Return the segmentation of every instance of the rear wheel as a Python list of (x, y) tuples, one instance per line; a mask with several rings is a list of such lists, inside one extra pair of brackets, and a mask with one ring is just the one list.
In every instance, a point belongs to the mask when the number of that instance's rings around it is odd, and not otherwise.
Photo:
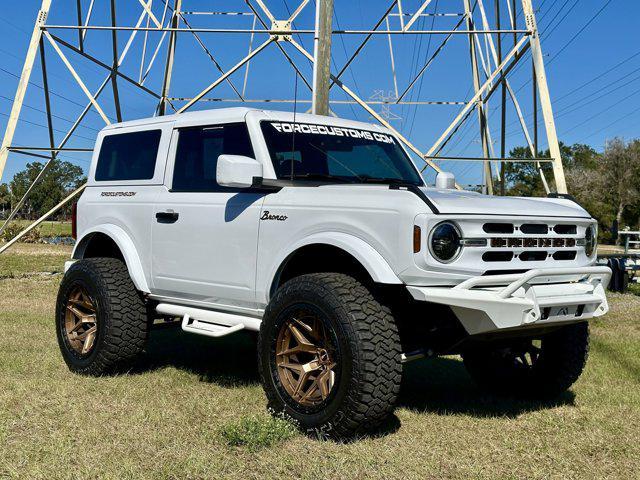
[(401, 352), (397, 328), (389, 310), (375, 300), (371, 292), (358, 281), (346, 275), (333, 273), (320, 273), (296, 277), (285, 284), (275, 294), (266, 311), (261, 327), (258, 350), (261, 376), (271, 411), (277, 415), (283, 414), (292, 419), (305, 431), (334, 438), (346, 438), (375, 429), (387, 418), (395, 406), (401, 379)]
[(463, 353), (464, 364), (473, 379), (481, 386), (499, 393), (530, 397), (556, 397), (568, 389), (581, 375), (587, 360), (589, 343), (588, 323), (583, 322), (565, 326), (543, 336), (512, 341), (508, 344), (486, 344), (473, 347)]
[(75, 262), (66, 273), (59, 288), (56, 307), (56, 327), (58, 342), (63, 358), (71, 370), (82, 374), (99, 375), (111, 373), (131, 364), (143, 350), (147, 336), (147, 314), (144, 300), (131, 281), (125, 264), (119, 260), (111, 258), (92, 258)]

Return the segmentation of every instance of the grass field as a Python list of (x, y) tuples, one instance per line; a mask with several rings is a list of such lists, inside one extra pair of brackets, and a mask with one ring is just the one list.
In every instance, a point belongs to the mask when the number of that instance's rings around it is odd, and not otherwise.
[[(38, 228), (42, 237), (71, 236), (71, 222), (55, 221), (43, 221)], [(33, 221), (25, 220), (17, 220), (11, 223), (19, 224), (23, 229), (30, 225)]]
[(591, 356), (585, 373), (571, 391), (554, 403), (540, 403), (501, 398), (482, 393), (473, 385), (457, 357), (406, 364), (399, 408), (384, 432), (348, 444), (320, 441), (300, 435), (284, 421), (272, 420), (267, 414), (254, 359), (254, 337), (240, 334), (217, 341), (165, 329), (152, 332), (147, 355), (137, 371), (116, 377), (86, 378), (69, 373), (58, 352), (53, 325), (54, 300), (68, 248), (37, 245), (19, 245), (0, 260), (0, 478), (405, 478), (638, 478), (640, 470), (640, 296), (611, 294), (612, 313), (593, 323)]

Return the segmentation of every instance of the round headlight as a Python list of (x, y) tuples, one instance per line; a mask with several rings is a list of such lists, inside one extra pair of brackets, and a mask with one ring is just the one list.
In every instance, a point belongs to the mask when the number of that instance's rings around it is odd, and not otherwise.
[(585, 252), (588, 257), (591, 257), (595, 253), (597, 245), (597, 231), (595, 225), (591, 225), (586, 229), (585, 240)]
[(434, 227), (430, 235), (429, 244), (430, 251), (434, 258), (443, 263), (447, 263), (453, 261), (458, 255), (461, 249), (461, 235), (456, 225), (449, 222), (442, 222)]

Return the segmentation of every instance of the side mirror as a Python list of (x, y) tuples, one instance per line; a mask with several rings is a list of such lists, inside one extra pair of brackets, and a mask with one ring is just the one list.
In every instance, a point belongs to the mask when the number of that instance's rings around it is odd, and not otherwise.
[(452, 173), (448, 172), (439, 172), (436, 177), (436, 188), (441, 189), (455, 189), (455, 177)]
[(236, 155), (230, 155), (222, 154), (218, 158), (216, 173), (216, 180), (219, 185), (227, 187), (242, 188), (249, 188), (254, 185), (256, 179), (261, 179), (263, 175), (262, 164), (253, 158)]

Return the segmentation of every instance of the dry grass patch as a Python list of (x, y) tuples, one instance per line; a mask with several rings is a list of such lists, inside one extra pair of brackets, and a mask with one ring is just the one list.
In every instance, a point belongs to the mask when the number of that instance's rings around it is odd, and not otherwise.
[(29, 275), (56, 266), (61, 269), (68, 252), (59, 249), (40, 256), (37, 250), (13, 251), (13, 264), (25, 265), (23, 278), (0, 278), (0, 478), (328, 478), (635, 478), (640, 468), (640, 296), (611, 295), (612, 314), (593, 323), (591, 356), (585, 373), (572, 390), (555, 402), (529, 402), (487, 395), (473, 385), (458, 358), (451, 357), (406, 364), (397, 414), (379, 434), (346, 444), (314, 440), (294, 431), (288, 423), (269, 418), (257, 373), (254, 335), (243, 333), (215, 340), (167, 329), (152, 331), (147, 355), (135, 371), (125, 375), (89, 379), (69, 373), (58, 351), (53, 326), (54, 299), (61, 274), (45, 277)]

